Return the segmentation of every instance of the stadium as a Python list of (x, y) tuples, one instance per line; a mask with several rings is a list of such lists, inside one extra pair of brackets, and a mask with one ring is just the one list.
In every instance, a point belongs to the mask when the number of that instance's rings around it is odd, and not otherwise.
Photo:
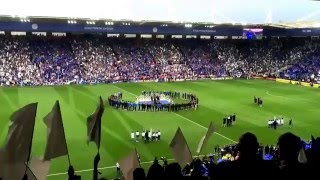
[[(197, 2), (144, 0), (105, 2), (95, 0), (77, 2), (57, 0), (48, 4), (30, 0), (25, 2), (16, 0), (3, 2), (0, 10), (0, 180), (36, 179), (41, 180), (88, 179), (214, 179), (243, 178), (247, 179), (311, 177), (320, 169), (320, 121), (320, 38), (320, 2), (298, 0), (277, 2), (271, 1), (245, 2), (198, 0)], [(288, 4), (295, 8), (288, 9)]]

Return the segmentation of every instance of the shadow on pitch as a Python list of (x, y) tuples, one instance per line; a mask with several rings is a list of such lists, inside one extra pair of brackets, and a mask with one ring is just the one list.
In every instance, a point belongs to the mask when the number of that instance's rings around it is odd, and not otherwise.
[(60, 98), (69, 105), (70, 105), (71, 101), (70, 103), (70, 87), (68, 86), (53, 86), (54, 90), (59, 94)]

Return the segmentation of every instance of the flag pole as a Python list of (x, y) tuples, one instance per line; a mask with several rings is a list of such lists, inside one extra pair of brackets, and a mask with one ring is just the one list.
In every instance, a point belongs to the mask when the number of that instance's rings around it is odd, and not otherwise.
[[(30, 161), (32, 146), (34, 131), (35, 121), (36, 119), (34, 119), (33, 124), (32, 132), (29, 146), (29, 152), (26, 164), (25, 173), (26, 174), (28, 167), (29, 161)], [(37, 113), (37, 109), (36, 107), (36, 111)], [(34, 117), (36, 118), (36, 116)], [(38, 106), (38, 103), (37, 104)]]
[[(62, 123), (62, 129), (64, 134), (64, 138), (66, 143), (67, 154), (68, 153), (67, 155), (69, 164), (70, 167), (71, 163), (69, 152), (67, 143), (65, 135), (64, 126), (63, 121)], [(60, 108), (60, 103), (59, 105), (59, 110)], [(60, 112), (61, 114), (61, 111)]]
[(101, 139), (101, 132), (102, 118), (104, 110), (105, 106), (104, 108), (104, 103), (101, 96), (99, 98), (99, 102), (100, 106), (99, 104), (100, 108), (101, 108), (102, 105), (103, 109), (101, 116), (101, 117), (98, 123), (99, 123), (99, 127), (98, 131), (99, 135), (98, 150), (98, 153), (100, 153), (100, 149)]
[(100, 122), (102, 121), (100, 118), (99, 127), (99, 133), (98, 131), (99, 135), (99, 139), (98, 152), (99, 154), (100, 150), (101, 138), (101, 127), (102, 123)]
[(64, 135), (64, 137), (66, 144), (67, 154), (69, 165), (70, 166), (71, 166), (71, 162), (70, 158), (69, 151), (67, 143), (65, 134), (64, 125), (61, 112), (60, 104), (58, 100), (57, 101), (57, 102), (59, 106), (59, 110), (61, 118), (62, 124), (61, 122), (62, 126), (62, 130)]

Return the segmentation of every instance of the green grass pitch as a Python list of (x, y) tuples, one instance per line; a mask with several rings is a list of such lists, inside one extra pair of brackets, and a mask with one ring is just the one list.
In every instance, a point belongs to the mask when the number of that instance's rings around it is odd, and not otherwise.
[[(98, 150), (94, 143), (86, 144), (86, 117), (93, 112), (96, 107), (99, 94), (105, 99), (111, 94), (122, 91), (125, 99), (133, 99), (144, 90), (174, 90), (195, 93), (199, 99), (199, 109), (195, 111), (165, 112), (129, 112), (106, 107), (103, 119), (101, 157), (99, 167), (109, 167), (101, 170), (104, 178), (114, 178), (116, 173), (114, 166), (118, 159), (130, 152), (133, 148), (137, 148), (143, 162), (151, 161), (156, 156), (164, 156), (172, 158), (168, 145), (179, 125), (186, 137), (190, 148), (194, 156), (199, 141), (206, 132), (206, 128), (212, 120), (217, 127), (218, 134), (213, 135), (203, 153), (212, 152), (215, 144), (221, 145), (231, 143), (238, 140), (239, 135), (245, 132), (250, 131), (256, 134), (260, 142), (266, 144), (275, 144), (278, 136), (284, 132), (291, 131), (308, 140), (311, 134), (315, 136), (320, 136), (320, 109), (320, 93), (319, 89), (305, 87), (260, 80), (227, 80), (225, 81), (206, 81), (163, 83), (125, 83), (89, 86), (64, 86), (44, 87), (0, 88), (0, 142), (4, 142), (7, 130), (10, 114), (19, 107), (32, 102), (39, 102), (36, 125), (34, 133), (32, 152), (32, 157), (39, 157), (43, 155), (46, 139), (46, 129), (42, 119), (51, 109), (56, 99), (60, 101), (71, 162), (77, 170), (83, 171), (79, 174), (85, 179), (92, 179), (93, 158)], [(148, 144), (130, 142), (130, 132), (149, 128), (160, 129), (162, 134), (162, 141)], [(66, 179), (66, 175), (51, 175), (66, 172), (68, 164), (67, 157), (62, 157), (52, 161), (49, 180)], [(267, 128), (267, 119), (281, 115), (285, 117), (285, 125), (275, 130)], [(233, 113), (237, 113), (237, 120), (235, 125), (229, 128), (221, 127), (223, 117)], [(253, 96), (263, 97), (264, 103), (263, 107), (257, 107), (253, 102)], [(293, 120), (293, 128), (289, 129), (287, 120), (290, 116)]]

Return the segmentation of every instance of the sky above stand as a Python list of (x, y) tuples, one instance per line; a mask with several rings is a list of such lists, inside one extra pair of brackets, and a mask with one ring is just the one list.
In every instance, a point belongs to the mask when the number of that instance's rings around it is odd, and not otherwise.
[(98, 19), (109, 19), (118, 20), (122, 19), (139, 20), (157, 20), (179, 22), (203, 22), (226, 23), (273, 23), (286, 22), (309, 21), (320, 20), (320, 1), (298, 0), (248, 0), (244, 1), (236, 0), (89, 0), (56, 0), (52, 1), (42, 0), (2, 0), (0, 7), (0, 15), (23, 16), (21, 17), (34, 16), (74, 17)]

